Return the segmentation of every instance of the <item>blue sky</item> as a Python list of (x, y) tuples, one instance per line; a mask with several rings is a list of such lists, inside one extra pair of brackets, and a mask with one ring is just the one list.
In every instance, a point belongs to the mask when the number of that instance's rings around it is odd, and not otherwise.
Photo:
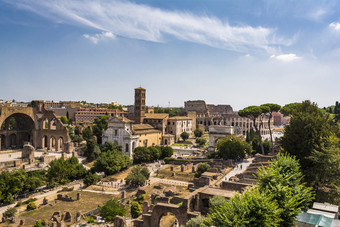
[(9, 100), (13, 99), (28, 101), (33, 99), (56, 100), (86, 100), (90, 102), (106, 102), (117, 101), (123, 104), (132, 104), (134, 88), (141, 86), (147, 89), (147, 105), (174, 106), (183, 106), (186, 100), (202, 99), (211, 104), (230, 104), (235, 110), (251, 105), (273, 102), (282, 105), (307, 99), (317, 102), (321, 107), (333, 105), (340, 97), (340, 1), (275, 1), (183, 0), (116, 1), (112, 0), (83, 1), (52, 0), (1, 0), (0, 5), (0, 99)]

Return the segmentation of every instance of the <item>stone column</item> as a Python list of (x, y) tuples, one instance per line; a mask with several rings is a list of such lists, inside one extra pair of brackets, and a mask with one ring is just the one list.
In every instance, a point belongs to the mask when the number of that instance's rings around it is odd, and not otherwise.
[(47, 148), (50, 152), (52, 149), (51, 137), (50, 136), (46, 136), (47, 138)]
[(59, 139), (56, 139), (55, 144), (55, 151), (59, 151), (59, 148), (60, 144), (59, 143)]

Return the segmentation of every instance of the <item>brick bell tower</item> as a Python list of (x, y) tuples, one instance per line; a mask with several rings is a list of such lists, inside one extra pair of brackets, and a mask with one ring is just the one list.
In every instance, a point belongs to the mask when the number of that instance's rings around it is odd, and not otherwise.
[(144, 117), (145, 117), (146, 107), (145, 103), (146, 99), (146, 89), (145, 89), (141, 87), (137, 87), (139, 88), (135, 88), (135, 98), (134, 109), (134, 113), (135, 123), (139, 124), (143, 123)]

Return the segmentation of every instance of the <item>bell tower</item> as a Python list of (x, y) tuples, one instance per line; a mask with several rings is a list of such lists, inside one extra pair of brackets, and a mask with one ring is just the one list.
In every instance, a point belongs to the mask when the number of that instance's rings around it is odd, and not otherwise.
[(146, 99), (146, 91), (144, 88), (140, 87), (136, 88), (135, 89), (135, 98), (134, 109), (135, 123), (139, 124), (143, 123), (144, 117), (145, 117), (146, 107), (145, 103)]

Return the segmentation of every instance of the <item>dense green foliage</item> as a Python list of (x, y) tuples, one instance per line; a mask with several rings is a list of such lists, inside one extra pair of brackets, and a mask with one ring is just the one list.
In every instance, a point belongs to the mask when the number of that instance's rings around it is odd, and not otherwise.
[(167, 157), (171, 157), (173, 154), (173, 148), (169, 146), (161, 146), (161, 155), (160, 159), (163, 159)]
[(133, 162), (136, 164), (144, 163), (149, 162), (155, 161), (159, 159), (163, 159), (167, 157), (171, 157), (173, 154), (173, 150), (171, 147), (167, 146), (152, 146), (150, 147), (139, 147), (135, 148), (133, 155)]
[(202, 217), (200, 216), (198, 217), (192, 218), (186, 223), (186, 227), (201, 227), (201, 225), (203, 221)]
[(330, 121), (329, 116), (325, 115), (323, 111), (318, 108), (316, 104), (309, 101), (305, 101), (300, 104), (295, 104), (295, 108), (291, 112), (291, 119), (290, 124), (285, 126), (285, 133), (281, 140), (281, 144), (284, 150), (289, 153), (295, 156), (299, 161), (301, 165), (302, 169), (304, 173), (307, 177), (307, 179), (311, 179), (310, 176), (311, 170), (316, 167), (313, 166), (311, 161), (308, 157), (312, 154), (314, 150), (321, 150), (323, 146), (327, 144), (327, 138), (332, 135), (330, 128)]
[(87, 172), (85, 168), (81, 165), (76, 157), (72, 157), (72, 158), (65, 160), (62, 158), (55, 160), (54, 160), (50, 163), (50, 167), (47, 174), (48, 181), (50, 185), (54, 186), (71, 182), (71, 181), (80, 179), (84, 178)]
[(105, 116), (100, 116), (95, 119), (94, 124), (95, 124), (92, 128), (93, 133), (97, 138), (97, 143), (100, 144), (102, 143), (102, 135), (103, 131), (107, 129), (108, 125), (108, 123), (109, 115), (103, 115)]
[(131, 165), (132, 165), (132, 161), (128, 155), (121, 154), (120, 151), (116, 150), (109, 150), (105, 152), (102, 152), (96, 160), (94, 164), (93, 171), (98, 172), (103, 172), (107, 175), (111, 175), (118, 172), (119, 171), (125, 169)]
[(195, 141), (198, 145), (199, 146), (204, 146), (207, 142), (207, 140), (205, 138), (199, 137), (195, 139), (197, 140)]
[(289, 227), (294, 225), (294, 221), (300, 212), (307, 209), (312, 202), (314, 198), (311, 188), (306, 187), (302, 180), (303, 176), (300, 170), (300, 166), (297, 160), (289, 155), (279, 154), (274, 162), (267, 167), (263, 167), (258, 170), (257, 177), (259, 189), (264, 193), (272, 195), (272, 199), (276, 201), (280, 210), (279, 218), (281, 219), (280, 226), (285, 226)]
[(142, 186), (145, 184), (146, 180), (148, 180), (150, 176), (150, 173), (147, 167), (146, 167), (137, 166), (133, 168), (131, 172), (130, 172), (125, 180), (126, 182), (126, 184), (136, 186)]
[(33, 202), (29, 202), (26, 208), (28, 210), (33, 210), (37, 209), (37, 205)]
[(117, 199), (113, 199), (108, 201), (100, 208), (100, 216), (104, 218), (106, 222), (113, 222), (116, 216), (125, 216), (126, 214), (126, 209), (122, 206), (120, 204)]
[(100, 148), (97, 144), (97, 143), (94, 139), (90, 139), (88, 140), (87, 141), (86, 147), (84, 153), (84, 154), (87, 158), (88, 161), (92, 161), (99, 157), (99, 156), (101, 152)]
[(209, 205), (210, 209), (214, 209), (219, 206), (223, 206), (226, 202), (226, 201), (225, 197), (216, 195), (216, 196), (211, 197), (209, 200)]
[(131, 214), (132, 218), (137, 218), (140, 214), (142, 210), (140, 204), (137, 202), (133, 202), (131, 205)]
[[(255, 132), (258, 136), (262, 154), (264, 154), (264, 150), (262, 142), (262, 138), (260, 133), (262, 125), (262, 121), (263, 115), (269, 112), (270, 112), (270, 108), (267, 106), (264, 105), (260, 106), (249, 106), (237, 112), (239, 116), (248, 118), (253, 121), (253, 126), (255, 130)], [(259, 121), (256, 120), (259, 119)]]
[(207, 163), (199, 163), (197, 169), (196, 174), (195, 172), (195, 177), (197, 177), (197, 178), (201, 176), (201, 174), (207, 171), (210, 167), (211, 166)]
[(244, 159), (246, 154), (251, 154), (252, 150), (251, 146), (245, 141), (241, 140), (241, 139), (234, 135), (230, 135), (225, 138), (223, 138), (219, 139), (216, 146), (218, 151), (217, 155), (222, 158), (226, 160), (227, 159)]
[(180, 138), (181, 137), (183, 141), (185, 141), (189, 138), (189, 134), (187, 132), (183, 132), (180, 134)]
[(258, 184), (254, 187), (243, 192), (242, 195), (237, 194), (222, 206), (218, 205), (211, 209), (210, 212), (204, 220), (202, 226), (245, 226), (294, 226), (294, 221), (300, 212), (308, 208), (313, 199), (313, 194), (311, 188), (306, 187), (302, 180), (302, 176), (299, 164), (297, 160), (289, 155), (279, 154), (277, 158), (273, 163), (266, 167), (261, 167), (258, 172)]
[[(258, 153), (262, 153), (259, 138), (257, 133), (256, 135), (252, 128), (250, 131), (251, 132), (247, 132), (246, 141), (247, 142), (251, 145), (253, 152), (252, 152), (253, 154)], [(267, 154), (271, 151), (272, 146), (271, 142), (267, 141), (264, 141), (263, 143), (264, 153)]]
[(94, 173), (88, 172), (84, 178), (83, 181), (84, 183), (87, 187), (91, 185), (94, 185), (100, 180), (100, 176)]
[(45, 220), (43, 219), (39, 219), (41, 220), (37, 220), (34, 225), (34, 227), (43, 227), (47, 226), (47, 224)]
[(10, 204), (14, 202), (14, 197), (15, 197), (26, 192), (34, 191), (39, 187), (45, 185), (47, 180), (46, 175), (46, 171), (42, 170), (27, 172), (21, 169), (19, 170), (15, 170), (11, 172), (4, 171), (0, 173), (0, 203), (5, 204)]
[(154, 109), (154, 113), (168, 113), (170, 117), (177, 116), (181, 111), (182, 113), (184, 109), (182, 108), (167, 108), (155, 107)]
[(242, 195), (237, 194), (231, 198), (229, 202), (226, 203), (222, 206), (217, 206), (213, 211), (208, 214), (206, 219), (202, 222), (207, 226), (228, 227), (233, 227), (237, 226), (244, 227), (250, 226), (257, 227), (266, 227), (279, 226), (279, 213), (280, 211), (276, 202), (272, 200), (272, 196), (268, 194), (261, 193), (258, 188), (253, 188), (243, 192)]
[(17, 211), (18, 210), (14, 207), (10, 208), (9, 208), (3, 213), (3, 217), (8, 218), (15, 216), (15, 215)]
[(203, 135), (203, 131), (199, 129), (196, 129), (194, 132), (195, 137), (202, 137)]
[(292, 103), (288, 104), (284, 106), (280, 109), (280, 112), (286, 116), (291, 116), (296, 109), (300, 108), (301, 103)]

